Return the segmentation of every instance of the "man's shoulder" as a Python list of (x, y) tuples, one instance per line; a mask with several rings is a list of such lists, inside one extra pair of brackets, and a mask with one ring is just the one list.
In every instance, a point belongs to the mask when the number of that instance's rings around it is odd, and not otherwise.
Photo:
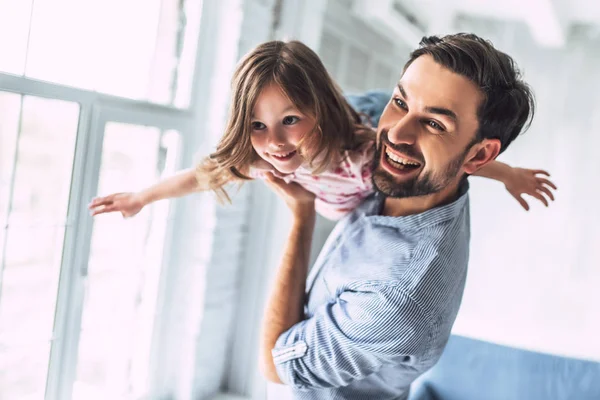
[(456, 246), (468, 247), (470, 238), (470, 219), (468, 203), (468, 198), (463, 199), (462, 204), (450, 210), (429, 210), (427, 214), (413, 215), (406, 217), (389, 217), (376, 215), (382, 203), (374, 196), (370, 196), (362, 205), (358, 207), (349, 219), (349, 223), (360, 222), (366, 240), (360, 241), (363, 246), (370, 244), (371, 238), (381, 243), (397, 244), (393, 246), (382, 246), (389, 251), (394, 252), (407, 245), (412, 247), (421, 249), (421, 253), (416, 253), (413, 255), (428, 259), (433, 255), (456, 251)]
[(377, 260), (372, 267), (380, 276), (386, 276), (391, 280), (398, 281), (409, 294), (415, 292), (419, 295), (425, 291), (445, 291), (449, 287), (461, 287), (467, 268), (469, 255), (470, 229), (468, 207), (462, 212), (456, 213), (450, 218), (442, 218), (436, 223), (418, 225), (414, 220), (406, 224), (394, 224), (392, 220), (372, 218), (371, 223), (364, 224), (364, 230), (358, 237), (358, 244), (366, 257)]
[[(406, 229), (402, 226), (395, 225), (387, 220), (358, 215), (357, 220), (341, 227), (342, 235), (348, 237), (351, 242), (345, 242), (350, 246), (349, 251), (344, 257), (350, 265), (341, 268), (350, 276), (370, 279), (370, 277), (381, 280), (400, 282), (410, 291), (425, 284), (437, 285), (443, 280), (454, 279), (443, 274), (445, 270), (466, 269), (468, 259), (469, 229), (461, 217), (417, 229)], [(358, 229), (354, 228), (354, 224), (358, 225)], [(347, 251), (341, 248), (342, 252)]]
[(443, 225), (431, 226), (425, 229), (419, 241), (415, 246), (408, 266), (402, 277), (402, 288), (433, 320), (441, 321), (442, 325), (453, 322), (461, 302), (465, 284), (469, 258), (469, 230), (468, 225), (462, 228), (448, 223)]
[[(435, 285), (443, 280), (454, 279), (445, 275), (445, 271), (466, 270), (470, 232), (468, 210), (468, 203), (464, 202), (452, 212), (433, 211), (433, 215), (419, 215), (397, 218), (380, 216), (381, 202), (374, 196), (366, 201), (336, 227), (335, 235), (339, 239), (343, 238), (344, 246), (340, 247), (341, 257), (352, 266), (342, 267), (343, 271), (351, 277), (374, 278), (378, 279), (404, 282), (408, 290), (427, 284)], [(432, 274), (435, 279), (431, 281)]]

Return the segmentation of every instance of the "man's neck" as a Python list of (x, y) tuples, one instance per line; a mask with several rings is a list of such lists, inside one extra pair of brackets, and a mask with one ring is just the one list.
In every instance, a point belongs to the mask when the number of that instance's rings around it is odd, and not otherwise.
[(389, 216), (398, 217), (419, 214), (431, 209), (451, 203), (457, 199), (459, 190), (459, 183), (453, 183), (440, 191), (430, 195), (417, 197), (393, 198), (387, 197), (384, 202), (382, 213), (383, 216)]

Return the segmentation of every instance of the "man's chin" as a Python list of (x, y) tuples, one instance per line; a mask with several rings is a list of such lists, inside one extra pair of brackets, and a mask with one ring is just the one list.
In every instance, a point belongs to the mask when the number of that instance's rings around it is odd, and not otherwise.
[(399, 182), (387, 172), (378, 168), (373, 171), (372, 180), (374, 189), (385, 196), (395, 198), (402, 198), (414, 196), (414, 190), (417, 180), (417, 176), (407, 181)]
[(374, 169), (372, 176), (372, 181), (374, 189), (386, 196), (392, 198), (403, 198), (427, 196), (438, 192), (443, 189), (446, 185), (438, 185), (431, 177), (429, 173), (420, 173), (409, 178), (399, 179), (386, 171), (379, 166)]

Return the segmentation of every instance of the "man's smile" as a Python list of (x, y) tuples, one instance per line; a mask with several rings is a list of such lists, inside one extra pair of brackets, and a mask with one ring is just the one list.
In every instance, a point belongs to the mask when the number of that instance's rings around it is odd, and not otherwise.
[(392, 149), (384, 144), (380, 162), (381, 166), (389, 173), (394, 176), (407, 177), (417, 173), (421, 169), (422, 165), (421, 163), (411, 158)]

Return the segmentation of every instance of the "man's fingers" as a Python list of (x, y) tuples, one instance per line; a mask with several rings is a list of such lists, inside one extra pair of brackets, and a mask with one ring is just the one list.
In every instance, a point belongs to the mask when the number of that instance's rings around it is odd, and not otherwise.
[(534, 175), (542, 174), (541, 175), (551, 176), (550, 175), (547, 171), (543, 170), (535, 170), (533, 171)]
[(552, 201), (554, 201), (554, 197), (551, 191), (547, 188), (543, 186), (539, 186), (538, 189), (538, 191), (541, 191), (547, 195)]
[(279, 180), (270, 173), (267, 173), (265, 176), (265, 183), (271, 187), (278, 187), (280, 186), (280, 182), (277, 181)]
[(269, 172), (268, 171), (265, 175), (266, 181), (278, 184), (285, 181), (283, 181), (283, 180), (274, 176), (273, 173)]
[(544, 184), (551, 187), (555, 190), (557, 190), (557, 188), (555, 184), (549, 180), (542, 178), (537, 178), (537, 179), (539, 183)]
[(267, 182), (271, 183), (282, 190), (284, 190), (291, 184), (289, 184), (283, 179), (275, 176), (271, 173), (267, 173)]
[(513, 196), (526, 211), (529, 211), (529, 206), (527, 202), (520, 196), (522, 195), (513, 195)]
[(265, 181), (264, 181), (268, 188), (269, 188), (273, 191), (278, 192), (280, 191), (280, 189), (277, 185), (277, 184), (271, 181), (265, 179)]
[(278, 178), (274, 176), (270, 173), (266, 173), (268, 174), (265, 174), (265, 182), (271, 189), (277, 193), (281, 194), (285, 194), (285, 187), (283, 186), (288, 185), (283, 180)]
[(534, 197), (541, 201), (547, 208), (549, 206), (548, 201), (541, 193), (537, 192), (536, 193), (532, 195)]

